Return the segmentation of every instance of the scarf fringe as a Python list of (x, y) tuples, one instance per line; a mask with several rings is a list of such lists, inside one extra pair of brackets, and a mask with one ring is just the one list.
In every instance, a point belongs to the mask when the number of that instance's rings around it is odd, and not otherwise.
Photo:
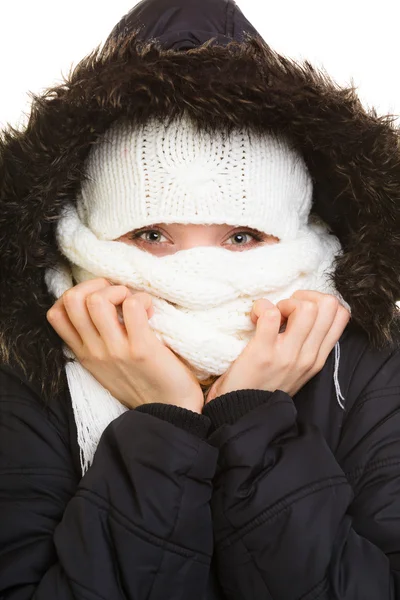
[[(80, 450), (80, 459), (83, 476), (92, 464), (95, 452), (103, 432), (112, 421), (129, 409), (119, 401), (93, 377), (91, 373), (76, 360), (67, 363), (65, 368), (69, 387), (77, 430), (77, 438)], [(65, 353), (72, 357), (72, 353), (66, 348)]]

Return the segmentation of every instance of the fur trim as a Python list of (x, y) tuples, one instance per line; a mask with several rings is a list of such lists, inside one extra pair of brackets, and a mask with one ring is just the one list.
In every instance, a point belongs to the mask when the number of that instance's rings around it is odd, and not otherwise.
[(168, 120), (185, 110), (200, 128), (211, 130), (246, 124), (256, 130), (287, 133), (304, 156), (315, 185), (314, 211), (324, 218), (341, 240), (345, 254), (338, 259), (334, 279), (336, 287), (351, 307), (354, 323), (368, 334), (371, 344), (378, 346), (393, 342), (399, 329), (395, 301), (400, 298), (398, 267), (400, 260), (400, 162), (399, 133), (389, 116), (378, 117), (374, 109), (368, 112), (363, 108), (353, 87), (341, 88), (324, 72), (316, 70), (307, 61), (301, 64), (280, 55), (259, 39), (221, 46), (209, 44), (187, 51), (164, 50), (155, 43), (141, 43), (134, 32), (122, 39), (110, 41), (81, 61), (64, 83), (34, 98), (28, 125), (22, 132), (10, 128), (3, 133), (0, 143), (0, 361), (20, 365), (29, 379), (40, 381), (44, 398), (49, 398), (65, 385), (61, 341), (46, 320), (46, 312), (53, 303), (44, 283), (44, 270), (61, 259), (54, 237), (55, 225), (65, 201), (74, 201), (82, 180), (84, 161), (91, 147), (115, 119), (124, 118), (138, 123), (154, 116)]

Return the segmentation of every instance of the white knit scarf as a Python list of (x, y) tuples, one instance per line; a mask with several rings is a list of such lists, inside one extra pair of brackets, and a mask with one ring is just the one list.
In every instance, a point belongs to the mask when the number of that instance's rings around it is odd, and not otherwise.
[[(120, 242), (99, 240), (82, 222), (73, 205), (67, 205), (58, 226), (57, 235), (59, 247), (68, 259), (70, 267), (60, 267), (47, 270), (46, 281), (49, 290), (57, 299), (76, 283), (99, 277), (107, 278), (112, 283), (125, 285), (131, 289), (150, 293), (153, 299), (154, 315), (148, 322), (160, 340), (188, 362), (200, 381), (211, 375), (222, 375), (244, 349), (256, 329), (249, 315), (255, 299), (266, 298), (275, 303), (290, 296), (298, 289), (314, 290), (335, 295), (347, 306), (334, 288), (329, 277), (334, 267), (334, 258), (342, 251), (338, 239), (329, 233), (323, 223), (314, 223), (299, 232), (296, 239), (242, 251), (233, 251), (218, 247), (197, 247), (162, 257), (157, 257), (134, 246)], [(109, 423), (127, 409), (104, 388), (78, 361), (74, 360), (65, 366), (78, 433), (82, 471), (86, 472), (91, 463), (101, 435)], [(338, 351), (337, 346), (335, 380), (339, 404), (343, 398), (337, 383)], [(65, 353), (73, 358), (71, 351), (65, 347)]]

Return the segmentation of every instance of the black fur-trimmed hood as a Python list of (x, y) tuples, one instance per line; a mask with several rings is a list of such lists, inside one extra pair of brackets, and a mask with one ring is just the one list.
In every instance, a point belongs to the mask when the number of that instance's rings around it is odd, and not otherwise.
[(19, 365), (29, 379), (39, 382), (43, 395), (48, 398), (64, 386), (62, 343), (46, 320), (46, 312), (53, 303), (44, 283), (45, 269), (61, 260), (54, 234), (57, 221), (65, 201), (74, 201), (83, 176), (83, 164), (91, 147), (115, 120), (124, 117), (139, 124), (154, 115), (167, 119), (186, 111), (200, 127), (209, 130), (245, 125), (258, 130), (271, 130), (289, 135), (306, 160), (314, 183), (314, 211), (324, 218), (341, 241), (345, 253), (336, 262), (335, 285), (352, 309), (352, 322), (366, 332), (374, 346), (392, 343), (397, 334), (396, 302), (400, 297), (399, 267), (400, 261), (400, 156), (399, 133), (389, 117), (378, 117), (374, 110), (367, 112), (361, 104), (354, 89), (340, 87), (325, 73), (312, 67), (308, 62), (298, 63), (279, 55), (260, 38), (231, 0), (203, 0), (200, 10), (192, 0), (171, 3), (167, 0), (145, 0), (123, 19), (103, 46), (81, 61), (63, 84), (34, 99), (28, 124), (22, 132), (10, 128), (2, 134), (0, 147), (0, 361)]

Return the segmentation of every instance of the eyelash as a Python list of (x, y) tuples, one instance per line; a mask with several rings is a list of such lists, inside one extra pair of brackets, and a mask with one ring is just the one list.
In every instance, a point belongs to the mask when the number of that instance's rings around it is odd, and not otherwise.
[[(140, 238), (143, 234), (151, 232), (155, 232), (159, 234), (164, 235), (162, 231), (154, 228), (152, 229), (145, 229), (137, 232), (131, 235), (130, 239), (134, 240), (138, 239), (143, 242), (148, 244), (153, 245), (161, 244), (163, 242), (152, 242)], [(240, 230), (230, 236), (231, 237), (238, 235), (243, 233), (252, 237), (254, 241), (259, 242), (263, 241), (263, 236), (252, 231), (244, 230)], [(237, 244), (240, 245), (247, 245), (245, 244)]]

